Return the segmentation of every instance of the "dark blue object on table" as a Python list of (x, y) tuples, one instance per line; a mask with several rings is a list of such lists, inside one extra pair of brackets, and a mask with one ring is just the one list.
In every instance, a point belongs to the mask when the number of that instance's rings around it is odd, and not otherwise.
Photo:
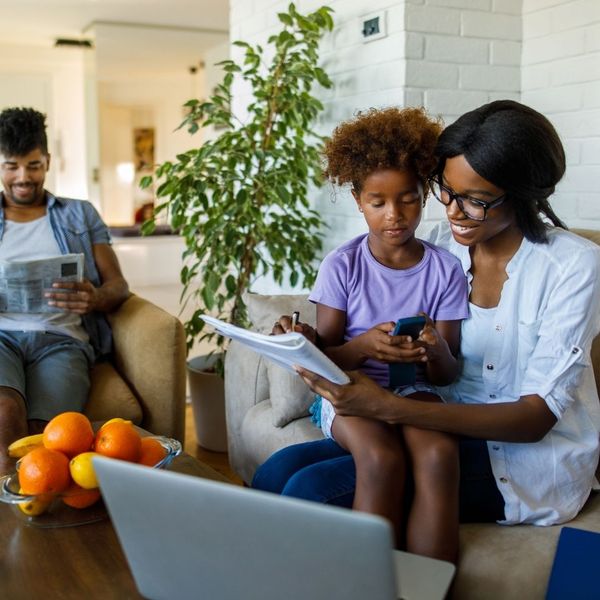
[(563, 527), (560, 534), (546, 594), (546, 600), (590, 600), (600, 597), (600, 533), (568, 527)]

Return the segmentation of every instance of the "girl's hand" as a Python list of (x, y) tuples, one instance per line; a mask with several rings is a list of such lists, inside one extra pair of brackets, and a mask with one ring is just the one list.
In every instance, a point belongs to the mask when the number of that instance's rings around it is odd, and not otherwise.
[[(271, 335), (279, 335), (292, 332), (292, 317), (288, 315), (282, 315), (274, 324), (272, 330)], [(302, 334), (315, 345), (317, 344), (317, 331), (309, 325), (298, 321), (294, 329), (294, 331)]]
[(330, 401), (335, 409), (337, 415), (359, 416), (382, 420), (386, 420), (391, 404), (398, 403), (399, 397), (395, 396), (388, 392), (363, 373), (356, 371), (351, 371), (347, 373), (351, 380), (348, 384), (338, 385), (312, 372), (297, 366), (296, 370), (311, 390)]
[(425, 353), (421, 356), (420, 360), (424, 362), (434, 362), (445, 358), (451, 355), (447, 342), (443, 336), (439, 333), (430, 317), (421, 311), (420, 315), (426, 317), (426, 323), (418, 339), (419, 344)]
[(420, 362), (425, 355), (425, 350), (414, 340), (409, 336), (394, 336), (390, 335), (396, 325), (392, 322), (384, 322), (370, 329), (349, 341), (347, 345), (360, 355), (363, 360), (374, 359), (384, 363), (413, 362)]

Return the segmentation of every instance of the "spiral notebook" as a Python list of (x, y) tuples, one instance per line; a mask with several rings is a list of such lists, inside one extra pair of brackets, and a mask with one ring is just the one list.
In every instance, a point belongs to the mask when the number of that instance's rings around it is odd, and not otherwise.
[(208, 324), (215, 328), (219, 334), (238, 341), (282, 367), (293, 372), (296, 365), (311, 371), (337, 384), (344, 384), (350, 381), (346, 373), (305, 337), (299, 333), (295, 332), (278, 335), (266, 335), (244, 329), (206, 315), (200, 317)]

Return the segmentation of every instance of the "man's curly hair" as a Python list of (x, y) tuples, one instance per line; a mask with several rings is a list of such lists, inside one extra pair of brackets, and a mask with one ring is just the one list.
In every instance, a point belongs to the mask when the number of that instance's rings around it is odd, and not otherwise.
[(0, 152), (6, 156), (24, 156), (36, 149), (40, 149), (44, 154), (48, 154), (46, 128), (46, 116), (33, 108), (7, 108), (0, 113)]
[(440, 120), (429, 117), (423, 108), (385, 109), (370, 109), (364, 112), (359, 112), (355, 118), (344, 122), (336, 127), (331, 138), (327, 141), (324, 150), (326, 165), (324, 173), (329, 180), (338, 185), (350, 183), (355, 191), (359, 193), (366, 178), (375, 171), (383, 169), (411, 169), (425, 187), (428, 176), (436, 169), (437, 161), (434, 153), (438, 137), (443, 128)]

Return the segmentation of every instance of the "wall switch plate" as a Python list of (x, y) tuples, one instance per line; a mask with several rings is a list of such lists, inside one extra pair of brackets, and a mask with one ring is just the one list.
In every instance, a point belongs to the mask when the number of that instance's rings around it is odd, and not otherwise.
[(363, 42), (368, 42), (383, 38), (387, 35), (386, 20), (386, 15), (385, 11), (381, 11), (365, 15), (360, 19), (362, 36), (363, 36)]

